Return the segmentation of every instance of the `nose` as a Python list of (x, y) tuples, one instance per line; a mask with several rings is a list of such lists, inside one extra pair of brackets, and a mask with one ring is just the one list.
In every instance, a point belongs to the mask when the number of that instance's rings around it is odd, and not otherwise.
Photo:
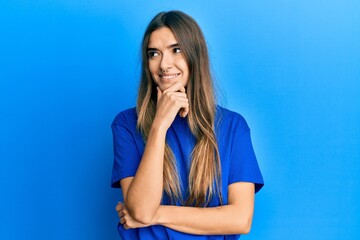
[(173, 57), (168, 53), (164, 53), (162, 56), (162, 58), (160, 64), (160, 70), (162, 71), (166, 71), (166, 70), (171, 68), (173, 65)]

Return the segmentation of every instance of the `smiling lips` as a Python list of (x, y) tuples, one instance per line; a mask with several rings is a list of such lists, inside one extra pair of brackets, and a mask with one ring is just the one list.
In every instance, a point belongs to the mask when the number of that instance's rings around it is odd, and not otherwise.
[(162, 79), (166, 80), (170, 80), (180, 75), (180, 73), (175, 73), (177, 74), (173, 74), (169, 75), (170, 74), (163, 75), (159, 75)]

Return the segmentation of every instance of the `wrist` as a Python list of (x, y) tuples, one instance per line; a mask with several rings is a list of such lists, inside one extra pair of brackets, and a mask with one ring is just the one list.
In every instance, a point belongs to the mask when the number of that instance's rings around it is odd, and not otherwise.
[(155, 119), (151, 127), (150, 132), (151, 133), (155, 134), (156, 135), (166, 135), (167, 131), (168, 128), (163, 124), (155, 122)]

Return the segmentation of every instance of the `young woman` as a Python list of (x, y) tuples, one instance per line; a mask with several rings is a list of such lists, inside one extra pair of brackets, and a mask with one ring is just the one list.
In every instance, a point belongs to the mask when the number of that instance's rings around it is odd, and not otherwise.
[(121, 187), (125, 203), (118, 203), (116, 210), (120, 218), (118, 229), (122, 239), (238, 239), (240, 235), (250, 232), (254, 206), (254, 195), (263, 185), (263, 179), (252, 146), (249, 127), (241, 115), (216, 105), (212, 79), (210, 72), (207, 47), (201, 29), (191, 17), (180, 11), (161, 12), (153, 18), (146, 30), (142, 44), (142, 65), (141, 78), (136, 109), (132, 108), (119, 113), (112, 124), (115, 158), (113, 168), (112, 187)]

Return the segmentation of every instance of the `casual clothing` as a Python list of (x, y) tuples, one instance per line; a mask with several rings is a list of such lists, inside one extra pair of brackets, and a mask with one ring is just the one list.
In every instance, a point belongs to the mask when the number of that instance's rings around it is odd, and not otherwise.
[[(258, 192), (262, 187), (264, 183), (253, 149), (250, 136), (250, 130), (244, 118), (239, 114), (218, 106), (217, 108), (215, 122), (215, 132), (217, 140), (221, 163), (221, 173), (222, 195), (224, 205), (228, 204), (228, 185), (237, 182), (251, 182), (255, 184), (255, 192)], [(111, 187), (120, 188), (119, 182), (121, 179), (135, 175), (145, 148), (145, 144), (141, 135), (136, 128), (137, 118), (136, 109), (132, 108), (119, 113), (114, 120), (112, 125), (114, 148), (114, 160), (111, 184)], [(187, 119), (177, 115), (171, 126), (167, 131), (166, 140), (174, 154), (182, 186), (182, 193), (183, 199), (187, 199), (188, 174), (191, 163), (191, 153), (195, 145), (196, 141), (189, 128), (187, 123)], [(163, 226), (158, 225), (142, 228), (125, 230), (120, 223), (118, 229), (121, 236), (124, 240), (149, 239), (202, 239), (206, 240), (231, 239), (238, 239), (241, 235), (196, 235), (179, 232)], [(216, 196), (211, 199), (208, 207), (220, 206), (220, 199)], [(171, 204), (169, 198), (164, 191), (161, 205), (167, 205)]]

